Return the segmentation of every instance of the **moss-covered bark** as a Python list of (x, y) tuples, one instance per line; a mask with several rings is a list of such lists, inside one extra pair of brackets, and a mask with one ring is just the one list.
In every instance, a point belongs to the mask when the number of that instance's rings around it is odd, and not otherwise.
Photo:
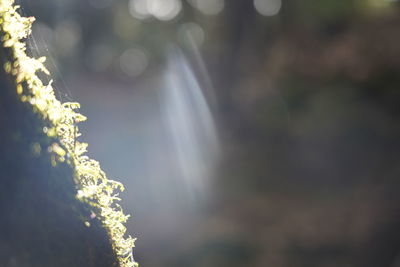
[[(5, 73), (4, 68), (0, 67), (0, 223), (0, 266), (69, 266), (116, 266), (116, 258), (114, 254), (106, 231), (99, 220), (95, 218), (90, 221), (90, 227), (85, 226), (85, 220), (90, 217), (90, 207), (76, 199), (76, 191), (73, 179), (73, 170), (68, 164), (59, 162), (55, 167), (51, 165), (51, 154), (46, 150), (55, 140), (43, 133), (46, 123), (39, 115), (34, 113), (31, 106), (18, 100), (13, 77)], [(5, 64), (7, 51), (1, 47), (1, 66)]]
[(12, 0), (0, 0), (0, 87), (0, 216), (0, 266), (116, 266), (127, 267), (134, 266), (131, 249), (134, 241), (130, 236), (125, 237), (126, 228), (123, 224), (128, 218), (114, 201), (118, 199), (114, 190), (123, 190), (122, 184), (108, 179), (97, 161), (91, 159), (85, 155), (87, 144), (78, 141), (79, 132), (76, 123), (85, 120), (84, 116), (74, 111), (80, 105), (76, 103), (62, 103), (56, 99), (51, 84), (45, 85), (38, 76), (40, 72), (49, 74), (43, 64), (44, 58), (37, 59), (27, 56), (24, 39), (28, 36), (33, 19), (20, 16)]

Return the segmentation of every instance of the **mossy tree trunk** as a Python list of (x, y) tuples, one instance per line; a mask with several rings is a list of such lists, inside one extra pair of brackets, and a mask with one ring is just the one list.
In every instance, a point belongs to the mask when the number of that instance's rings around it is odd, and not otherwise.
[(90, 207), (76, 199), (76, 189), (73, 179), (73, 169), (69, 164), (60, 162), (54, 167), (51, 163), (51, 156), (47, 149), (55, 140), (43, 133), (43, 128), (47, 124), (38, 114), (34, 113), (30, 105), (19, 101), (16, 91), (15, 78), (5, 72), (3, 67), (9, 52), (4, 48), (0, 48), (1, 65), (0, 72), (0, 266), (7, 267), (16, 266), (23, 267), (28, 266), (49, 267), (117, 266), (117, 260), (111, 246), (107, 232), (97, 218), (93, 218), (90, 222), (90, 228), (85, 225), (86, 218), (90, 217)]

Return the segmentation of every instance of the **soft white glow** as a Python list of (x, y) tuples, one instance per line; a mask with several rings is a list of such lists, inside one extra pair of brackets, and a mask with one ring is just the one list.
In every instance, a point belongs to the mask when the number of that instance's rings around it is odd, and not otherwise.
[(201, 12), (206, 15), (215, 15), (219, 13), (223, 10), (224, 6), (224, 0), (188, 0), (188, 1), (193, 7), (197, 9)]
[(145, 19), (151, 16), (151, 15), (148, 10), (148, 7), (147, 0), (130, 0), (129, 3), (129, 10), (131, 15), (136, 18), (141, 19)]
[(133, 48), (126, 50), (120, 57), (120, 66), (122, 71), (129, 76), (133, 77), (138, 76), (143, 73), (146, 69), (148, 65), (148, 58), (146, 54), (142, 49), (138, 48)]
[(170, 20), (174, 18), (178, 15), (182, 8), (180, 0), (148, 0), (148, 9), (151, 14), (155, 17), (160, 20)]
[(278, 14), (281, 8), (282, 3), (281, 0), (254, 0), (254, 4), (255, 8), (261, 15), (266, 16), (273, 16)]
[(164, 110), (163, 110), (165, 125), (169, 135), (165, 138), (170, 138), (172, 146), (172, 152), (171, 157), (176, 158), (178, 170), (190, 193), (196, 194), (201, 193), (205, 193), (209, 177), (212, 173), (213, 169), (218, 153), (218, 143), (214, 120), (207, 102), (197, 79), (185, 58), (177, 49), (170, 49), (168, 60), (168, 67), (165, 74), (164, 93), (162, 98)]
[(190, 23), (185, 23), (180, 26), (178, 32), (179, 37), (180, 39), (183, 43), (184, 44), (189, 47), (192, 47), (193, 43), (197, 46), (201, 46), (204, 42), (205, 37), (205, 33), (203, 29), (197, 24), (192, 22), (188, 22)]
[(180, 12), (182, 8), (181, 0), (129, 0), (129, 9), (132, 16), (139, 19), (145, 19), (153, 16), (160, 20), (170, 20), (176, 17)]

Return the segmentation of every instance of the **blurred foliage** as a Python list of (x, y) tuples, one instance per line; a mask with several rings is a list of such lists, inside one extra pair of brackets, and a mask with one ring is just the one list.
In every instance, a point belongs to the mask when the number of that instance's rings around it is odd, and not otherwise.
[[(399, 266), (400, 251), (398, 198), (399, 182), (399, 120), (400, 34), (400, 7), (398, 1), (380, 0), (282, 0), (277, 15), (264, 16), (255, 8), (254, 1), (224, 1), (223, 9), (215, 15), (207, 15), (191, 1), (181, 1), (181, 12), (171, 20), (162, 21), (153, 16), (143, 19), (132, 16), (129, 1), (105, 1), (105, 6), (94, 5), (94, 1), (43, 1), (24, 1), (25, 12), (37, 15), (40, 27), (34, 33), (38, 47), (54, 61), (48, 68), (59, 68), (65, 79), (93, 85), (83, 89), (69, 88), (56, 79), (56, 87), (63, 97), (81, 96), (88, 113), (103, 114), (104, 118), (90, 124), (94, 129), (107, 129), (96, 125), (111, 124), (109, 150), (97, 150), (101, 158), (110, 159), (109, 152), (119, 158), (117, 171), (133, 194), (125, 204), (137, 212), (137, 226), (128, 225), (130, 231), (143, 233), (138, 249), (140, 261), (152, 266), (336, 266)], [(197, 37), (196, 43), (214, 84), (216, 99), (213, 109), (220, 132), (223, 153), (212, 188), (212, 195), (201, 208), (180, 212), (175, 221), (176, 227), (168, 226), (170, 214), (156, 216), (154, 206), (165, 208), (166, 203), (150, 205), (149, 194), (133, 174), (140, 164), (153, 167), (154, 158), (133, 152), (147, 146), (141, 142), (152, 119), (141, 124), (130, 117), (145, 115), (140, 108), (131, 107), (136, 96), (136, 105), (154, 95), (141, 98), (159, 80), (165, 65), (166, 48), (170, 43), (178, 44), (197, 70), (196, 51), (186, 40), (182, 31)], [(97, 145), (106, 145), (99, 132), (92, 130)], [(121, 162), (130, 164), (130, 156), (137, 161), (130, 167), (122, 167)], [(268, 1), (259, 0), (264, 12), (268, 11)], [(138, 68), (125, 68), (134, 62), (142, 62)], [(69, 47), (64, 36), (75, 36)], [(121, 115), (118, 121), (104, 110)], [(150, 109), (157, 111), (159, 107), (150, 105)], [(132, 144), (130, 152), (122, 152)]]

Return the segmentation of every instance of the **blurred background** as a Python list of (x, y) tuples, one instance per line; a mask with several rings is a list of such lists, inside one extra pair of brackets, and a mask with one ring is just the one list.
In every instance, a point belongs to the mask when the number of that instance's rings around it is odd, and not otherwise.
[(82, 140), (90, 144), (89, 155), (100, 161), (108, 176), (125, 184), (122, 206), (132, 216), (127, 225), (129, 233), (136, 238), (135, 258), (142, 266), (229, 267), (249, 266), (260, 267), (345, 267), (349, 266), (400, 267), (400, 123), (400, 2), (393, 0), (64, 0), (20, 0), (23, 14), (37, 17), (29, 43), (31, 55), (48, 57), (46, 65), (52, 72), (57, 95), (63, 101), (78, 101), (82, 104), (81, 112), (90, 118), (80, 126), (83, 135)]

